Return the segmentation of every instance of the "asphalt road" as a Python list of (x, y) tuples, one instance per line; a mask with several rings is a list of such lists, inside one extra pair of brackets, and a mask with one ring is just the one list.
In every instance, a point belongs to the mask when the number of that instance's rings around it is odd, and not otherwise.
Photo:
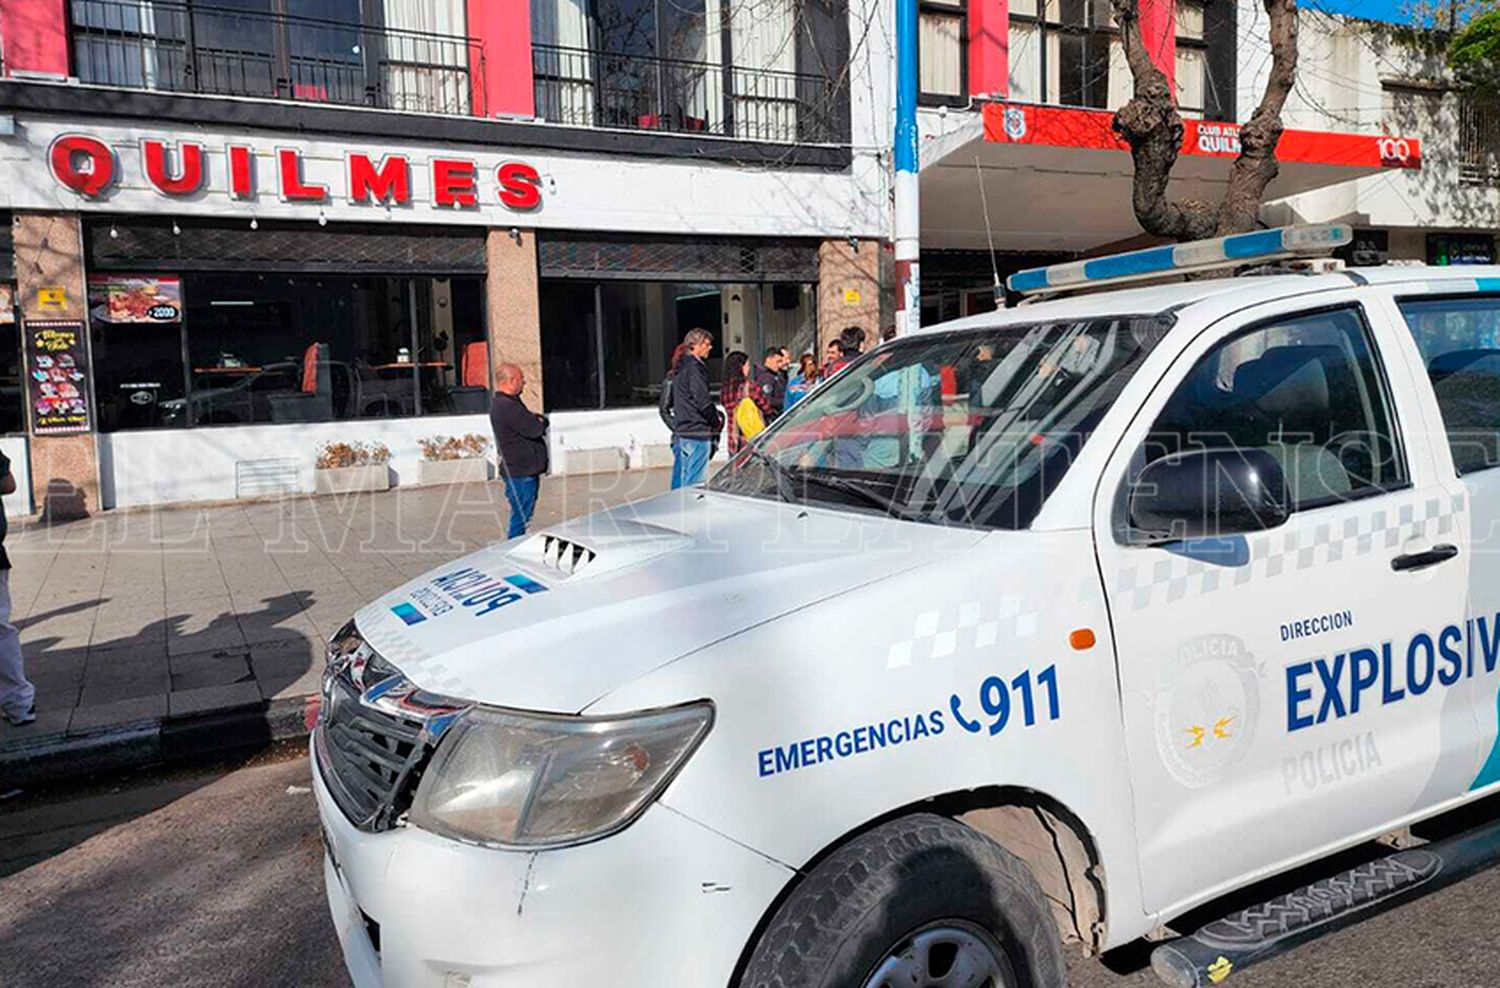
[[(319, 842), (306, 760), (294, 747), (245, 765), (143, 775), (119, 783), (76, 786), (62, 792), (0, 796), (0, 981), (5, 986), (346, 986), (348, 982), (323, 898)], [(1390, 911), (1230, 979), (1244, 988), (1304, 988), (1309, 985), (1359, 985), (1363, 988), (1500, 985), (1499, 869)], [(1070, 955), (1070, 981), (1075, 988), (1143, 988), (1160, 984), (1144, 965), (1144, 951), (1126, 951), (1102, 961)]]

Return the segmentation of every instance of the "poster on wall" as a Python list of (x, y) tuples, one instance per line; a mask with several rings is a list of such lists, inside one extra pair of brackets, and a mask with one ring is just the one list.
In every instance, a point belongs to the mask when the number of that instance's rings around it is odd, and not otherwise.
[(28, 381), (28, 395), (32, 412), (33, 432), (38, 435), (59, 434), (90, 431), (86, 373), (88, 365), (85, 349), (84, 324), (79, 321), (27, 320), (23, 332)]
[(14, 287), (11, 283), (0, 282), (0, 325), (7, 325), (15, 322), (15, 294)]
[(181, 280), (175, 275), (125, 275), (103, 274), (90, 276), (88, 280), (89, 309), (93, 318), (102, 322), (118, 324), (142, 323), (149, 324), (175, 323), (181, 320), (182, 306)]

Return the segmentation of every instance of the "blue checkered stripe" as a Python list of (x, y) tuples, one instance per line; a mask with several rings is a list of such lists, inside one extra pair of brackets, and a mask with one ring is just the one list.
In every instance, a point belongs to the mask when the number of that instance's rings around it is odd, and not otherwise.
[(955, 654), (985, 648), (1004, 641), (1030, 638), (1036, 634), (1039, 618), (1037, 607), (1021, 595), (1003, 595), (989, 600), (973, 600), (918, 611), (910, 620), (910, 634), (892, 641), (888, 650), (886, 669), (896, 669)]
[(1136, 610), (1205, 596), (1356, 557), (1394, 550), (1409, 539), (1439, 538), (1456, 532), (1456, 515), (1464, 509), (1463, 495), (1412, 497), (1394, 504), (1389, 496), (1379, 498), (1379, 506), (1356, 516), (1319, 524), (1311, 530), (1298, 529), (1247, 536), (1251, 557), (1242, 565), (1222, 565), (1146, 549), (1130, 550), (1131, 556), (1151, 555), (1152, 562), (1122, 566), (1114, 572), (1109, 589), (1113, 606)]

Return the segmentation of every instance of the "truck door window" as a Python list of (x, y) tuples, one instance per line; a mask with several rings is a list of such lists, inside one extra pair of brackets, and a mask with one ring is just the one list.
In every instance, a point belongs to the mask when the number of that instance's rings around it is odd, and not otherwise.
[(1261, 449), (1271, 454), (1283, 468), (1291, 510), (1305, 509), (1404, 487), (1408, 479), (1386, 388), (1361, 312), (1352, 307), (1303, 314), (1254, 327), (1220, 343), (1198, 362), (1161, 412), (1143, 448), (1140, 467), (1163, 456), (1192, 449), (1222, 448)]
[(1400, 300), (1399, 307), (1418, 347), (1439, 406), (1455, 466), (1460, 475), (1500, 466), (1500, 296), (1472, 296), (1457, 298), (1425, 298)]

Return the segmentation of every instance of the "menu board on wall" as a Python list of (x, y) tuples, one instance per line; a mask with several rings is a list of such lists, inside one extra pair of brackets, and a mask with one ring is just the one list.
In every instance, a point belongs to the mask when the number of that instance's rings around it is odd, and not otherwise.
[(12, 324), (15, 320), (15, 301), (14, 286), (6, 282), (0, 282), (0, 325)]
[(88, 366), (84, 325), (79, 321), (27, 320), (23, 332), (28, 382), (28, 390), (34, 433), (39, 435), (89, 432), (90, 423), (86, 374)]
[(168, 275), (126, 275), (104, 274), (90, 276), (88, 280), (89, 310), (94, 319), (108, 323), (143, 323), (150, 324), (175, 323), (181, 320), (182, 298), (180, 277)]

